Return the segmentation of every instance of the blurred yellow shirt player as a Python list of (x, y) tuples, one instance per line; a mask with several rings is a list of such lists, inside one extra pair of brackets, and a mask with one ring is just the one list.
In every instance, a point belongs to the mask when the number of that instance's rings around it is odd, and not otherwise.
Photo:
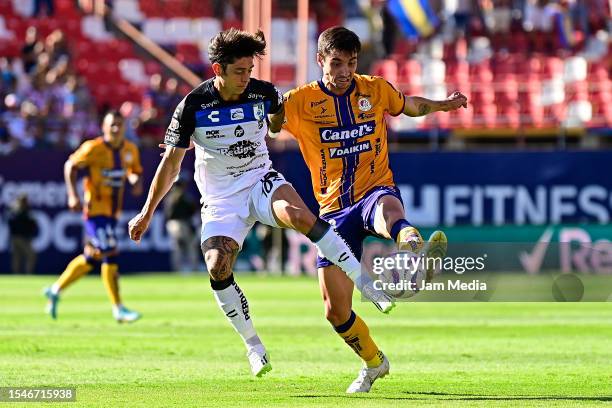
[[(132, 193), (139, 196), (142, 192), (141, 176), (142, 169), (138, 147), (124, 138), (124, 119), (116, 110), (105, 114), (102, 126), (103, 135), (95, 139), (84, 142), (68, 159), (64, 168), (64, 174), (68, 195), (68, 206), (73, 211), (83, 211), (86, 241), (83, 252), (71, 261), (64, 272), (52, 286), (45, 289), (45, 294), (48, 299), (47, 312), (56, 320), (59, 294), (71, 284), (92, 270), (95, 265), (101, 263), (101, 275), (112, 304), (113, 317), (119, 322), (131, 322), (140, 318), (140, 314), (124, 307), (121, 301), (118, 282), (119, 276), (117, 259), (118, 251), (115, 229), (122, 207), (126, 180), (133, 186)], [(78, 170), (84, 170), (86, 174), (83, 181), (84, 192), (83, 206), (76, 190), (76, 177)]]

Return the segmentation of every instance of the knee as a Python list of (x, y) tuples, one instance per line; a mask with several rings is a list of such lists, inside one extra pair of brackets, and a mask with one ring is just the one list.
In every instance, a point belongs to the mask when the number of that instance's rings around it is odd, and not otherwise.
[(227, 267), (225, 263), (221, 261), (220, 257), (212, 251), (208, 251), (205, 255), (205, 262), (208, 272), (213, 280), (218, 281), (227, 279), (231, 272), (231, 269)]
[(332, 326), (336, 327), (343, 324), (350, 318), (351, 312), (351, 305), (343, 305), (326, 301), (325, 304), (325, 316), (328, 321)]

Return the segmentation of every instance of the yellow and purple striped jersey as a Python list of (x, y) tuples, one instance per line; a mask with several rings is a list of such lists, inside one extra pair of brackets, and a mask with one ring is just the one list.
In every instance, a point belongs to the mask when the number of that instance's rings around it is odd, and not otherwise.
[(297, 139), (301, 152), (310, 171), (315, 196), (320, 206), (320, 213), (324, 214), (350, 206), (360, 199), (371, 189), (377, 186), (394, 186), (393, 175), (389, 165), (385, 114), (396, 116), (403, 112), (405, 100), (403, 94), (382, 78), (372, 76), (355, 74), (350, 88), (342, 95), (336, 95), (329, 91), (321, 81), (316, 81), (285, 93), (285, 128)]
[(118, 217), (122, 207), (125, 182), (129, 173), (142, 174), (142, 169), (138, 147), (125, 139), (119, 148), (113, 149), (102, 137), (84, 142), (70, 157), (71, 162), (80, 169), (85, 169), (87, 173), (83, 181), (84, 193), (84, 214), (86, 218), (98, 216)]

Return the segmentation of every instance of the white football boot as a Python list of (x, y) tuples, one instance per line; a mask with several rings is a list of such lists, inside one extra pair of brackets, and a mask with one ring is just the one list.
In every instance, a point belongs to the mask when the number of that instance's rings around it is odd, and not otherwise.
[(382, 313), (388, 314), (395, 306), (393, 298), (381, 290), (373, 288), (373, 282), (365, 272), (358, 279), (355, 283), (364, 298), (371, 301)]
[(135, 311), (131, 311), (122, 305), (116, 308), (113, 308), (113, 316), (115, 320), (119, 323), (131, 323), (136, 321), (141, 318), (141, 314)]
[(247, 353), (247, 357), (249, 361), (252, 373), (257, 377), (262, 377), (265, 373), (269, 372), (272, 368), (269, 357), (264, 347), (261, 343), (250, 348)]
[[(435, 230), (430, 236), (427, 242), (427, 246), (425, 252), (427, 258), (437, 259), (438, 258), (443, 259), (446, 255), (448, 248), (448, 241), (447, 237), (443, 231)], [(437, 272), (435, 266), (435, 262), (427, 262), (426, 274), (426, 278), (425, 280), (427, 283), (432, 282), (435, 273)]]
[(50, 287), (45, 288), (43, 293), (48, 300), (45, 310), (51, 317), (53, 320), (57, 319), (57, 307), (59, 300), (59, 294), (54, 293)]
[(347, 389), (345, 393), (353, 394), (351, 393), (369, 392), (373, 384), (378, 378), (382, 378), (389, 374), (390, 366), (389, 362), (386, 356), (383, 356), (383, 362), (377, 367), (371, 368), (363, 367), (360, 371), (357, 377)]

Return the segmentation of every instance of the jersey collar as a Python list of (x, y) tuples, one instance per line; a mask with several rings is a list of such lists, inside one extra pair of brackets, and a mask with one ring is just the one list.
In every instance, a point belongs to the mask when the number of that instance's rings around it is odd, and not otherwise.
[(356, 84), (356, 81), (354, 77), (351, 82), (351, 84), (345, 93), (341, 95), (338, 95), (330, 91), (324, 84), (322, 80), (323, 79), (318, 80), (318, 84), (321, 90), (325, 93), (331, 96), (336, 97), (344, 97), (350, 95), (355, 88)]

